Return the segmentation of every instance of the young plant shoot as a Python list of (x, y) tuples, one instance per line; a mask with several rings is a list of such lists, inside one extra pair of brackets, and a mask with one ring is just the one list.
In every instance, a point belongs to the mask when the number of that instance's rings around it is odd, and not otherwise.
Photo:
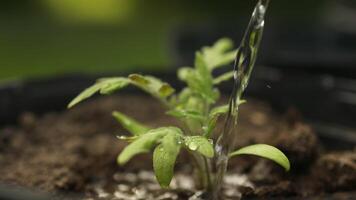
[[(135, 86), (151, 95), (162, 103), (167, 110), (166, 114), (174, 117), (183, 123), (181, 127), (166, 127), (152, 128), (144, 125), (118, 111), (114, 111), (113, 115), (118, 122), (132, 135), (130, 136), (120, 136), (119, 139), (126, 140), (128, 144), (118, 157), (117, 162), (121, 165), (125, 164), (136, 155), (153, 151), (153, 167), (158, 183), (164, 188), (169, 187), (174, 174), (174, 166), (178, 155), (182, 149), (186, 149), (190, 154), (194, 160), (193, 165), (198, 173), (199, 180), (196, 184), (208, 190), (212, 187), (216, 175), (212, 172), (212, 168), (216, 152), (214, 147), (215, 143), (213, 134), (219, 117), (229, 112), (229, 105), (216, 105), (220, 95), (219, 91), (217, 87), (222, 82), (227, 81), (233, 78), (233, 72), (228, 72), (216, 77), (212, 75), (214, 70), (227, 65), (234, 61), (236, 50), (233, 50), (233, 42), (229, 39), (224, 38), (219, 40), (212, 47), (203, 47), (200, 51), (196, 52), (194, 67), (183, 67), (178, 70), (178, 77), (181, 81), (185, 82), (187, 86), (178, 92), (167, 83), (155, 77), (136, 74), (132, 74), (127, 77), (116, 77), (99, 79), (94, 85), (86, 89), (69, 104), (69, 108), (88, 98), (96, 93), (107, 95), (124, 88), (129, 85)], [(259, 156), (273, 161), (281, 166), (287, 171), (291, 168), (288, 159), (281, 151), (274, 147), (266, 144), (256, 144), (250, 146), (244, 147), (229, 154), (229, 160), (233, 157), (246, 154)]]

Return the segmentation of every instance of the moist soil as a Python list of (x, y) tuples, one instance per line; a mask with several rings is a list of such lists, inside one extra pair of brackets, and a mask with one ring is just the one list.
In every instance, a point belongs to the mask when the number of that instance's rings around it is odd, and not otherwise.
[[(37, 116), (29, 112), (25, 112), (19, 117), (17, 126), (0, 128), (0, 183), (26, 187), (55, 194), (78, 193), (84, 199), (197, 199), (205, 194), (195, 187), (187, 153), (183, 152), (178, 159), (176, 169), (176, 175), (171, 185), (171, 189), (160, 189), (152, 172), (151, 154), (140, 155), (136, 157), (125, 166), (117, 166), (116, 158), (120, 151), (125, 147), (126, 143), (117, 139), (117, 135), (124, 135), (128, 133), (110, 116), (113, 110), (121, 111), (152, 127), (175, 125), (180, 126), (178, 122), (164, 114), (164, 110), (157, 101), (147, 96), (129, 95), (98, 98), (82, 104), (71, 110)], [(297, 111), (291, 109), (283, 115), (278, 115), (265, 103), (251, 99), (248, 103), (241, 106), (239, 126), (235, 133), (239, 135), (238, 146), (243, 146), (256, 143), (265, 143), (274, 145), (283, 151), (290, 158), (292, 169), (288, 173), (270, 161), (250, 156), (245, 156), (231, 159), (229, 166), (229, 172), (225, 179), (224, 191), (225, 199), (284, 198), (301, 198), (320, 199), (327, 197), (338, 199), (350, 199), (356, 195), (356, 150), (340, 151), (325, 150), (310, 126), (304, 123)], [(221, 121), (216, 130), (222, 130)]]

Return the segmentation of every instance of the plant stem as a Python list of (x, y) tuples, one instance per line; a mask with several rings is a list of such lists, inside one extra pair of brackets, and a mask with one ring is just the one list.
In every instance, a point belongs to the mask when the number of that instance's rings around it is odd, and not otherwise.
[(213, 187), (213, 185), (211, 177), (211, 168), (209, 164), (208, 159), (204, 157), (203, 160), (204, 158), (205, 171), (207, 183), (206, 187), (209, 192)]

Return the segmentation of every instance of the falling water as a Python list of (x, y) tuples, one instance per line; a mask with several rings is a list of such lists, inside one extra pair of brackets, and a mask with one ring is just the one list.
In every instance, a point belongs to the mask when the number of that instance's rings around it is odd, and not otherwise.
[(232, 93), (229, 102), (229, 111), (225, 123), (223, 132), (218, 139), (215, 149), (216, 153), (216, 181), (213, 193), (214, 199), (218, 199), (223, 180), (227, 167), (229, 153), (233, 150), (237, 136), (235, 130), (237, 126), (238, 112), (239, 105), (241, 102), (242, 95), (248, 84), (251, 73), (255, 63), (260, 42), (263, 34), (265, 14), (270, 0), (259, 0), (255, 7), (249, 23), (236, 55), (234, 66), (234, 83)]

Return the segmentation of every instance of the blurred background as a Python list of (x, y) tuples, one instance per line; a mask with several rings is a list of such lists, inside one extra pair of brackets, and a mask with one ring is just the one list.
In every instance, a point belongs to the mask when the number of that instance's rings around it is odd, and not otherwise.
[[(0, 64), (1, 68), (0, 79), (8, 79), (45, 76), (76, 72), (133, 71), (142, 69), (157, 70), (166, 70), (172, 67), (190, 63), (194, 51), (202, 45), (210, 44), (218, 38), (224, 36), (232, 37), (238, 44), (256, 1), (238, 1), (228, 0), (223, 2), (200, 0), (193, 1), (185, 0), (175, 0), (171, 1), (157, 0), (143, 1), (131, 0), (12, 0), (0, 2)], [(266, 23), (266, 35), (263, 41), (264, 50), (261, 51), (260, 63), (277, 65), (323, 65), (343, 67), (355, 64), (356, 46), (356, 6), (354, 0), (321, 0), (279, 1), (275, 0), (271, 4)]]
[[(186, 0), (152, 0), (148, 1), (128, 0), (13, 0), (0, 2), (0, 81), (7, 83), (12, 80), (37, 80), (87, 74), (92, 77), (101, 74), (125, 74), (131, 72), (149, 72), (169, 75), (179, 66), (192, 64), (194, 52), (203, 45), (209, 45), (220, 37), (230, 37), (238, 44), (246, 27), (256, 1), (236, 0), (217, 1), (199, 0), (194, 1)], [(290, 107), (296, 107), (318, 129), (329, 134), (347, 135), (346, 140), (355, 140), (354, 130), (355, 126), (356, 100), (356, 0), (306, 0), (292, 1), (272, 0), (266, 20), (266, 28), (255, 73), (249, 91), (249, 95), (267, 100), (278, 110), (285, 110)], [(8, 119), (10, 112), (14, 112), (13, 99), (28, 98), (33, 102), (40, 95), (27, 88), (24, 93), (9, 91), (9, 85), (3, 84), (5, 93), (17, 96), (6, 99), (2, 96), (2, 117)], [(24, 109), (39, 109), (24, 102), (16, 102), (19, 112)], [(65, 95), (73, 95), (91, 82), (86, 80), (74, 85), (80, 87)], [(50, 90), (60, 83), (54, 82), (45, 84)], [(21, 87), (32, 87), (29, 83)], [(44, 91), (43, 87), (35, 91)], [(66, 79), (67, 84), (72, 83)]]

